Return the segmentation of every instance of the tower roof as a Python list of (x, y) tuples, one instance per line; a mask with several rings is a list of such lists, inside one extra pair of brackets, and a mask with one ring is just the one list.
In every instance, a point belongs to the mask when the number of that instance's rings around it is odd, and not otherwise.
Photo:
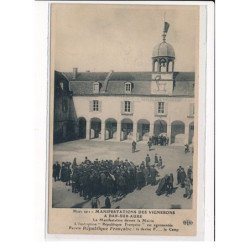
[(171, 44), (170, 44), (166, 42), (162, 42), (158, 44), (154, 47), (152, 57), (170, 57), (175, 58), (175, 54), (174, 49)]

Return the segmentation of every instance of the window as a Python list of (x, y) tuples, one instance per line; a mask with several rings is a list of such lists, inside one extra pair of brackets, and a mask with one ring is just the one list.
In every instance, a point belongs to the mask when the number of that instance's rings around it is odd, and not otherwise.
[(97, 100), (93, 100), (93, 111), (99, 111), (99, 101)]
[(131, 93), (132, 87), (131, 88), (131, 84), (132, 83), (128, 82), (126, 83), (125, 84), (125, 92), (127, 93)]
[(158, 114), (164, 114), (164, 102), (158, 102)]
[(129, 101), (125, 101), (124, 110), (126, 112), (131, 112), (131, 102)]
[(99, 82), (95, 82), (94, 84), (93, 82), (93, 93), (99, 93), (100, 89), (100, 83)]

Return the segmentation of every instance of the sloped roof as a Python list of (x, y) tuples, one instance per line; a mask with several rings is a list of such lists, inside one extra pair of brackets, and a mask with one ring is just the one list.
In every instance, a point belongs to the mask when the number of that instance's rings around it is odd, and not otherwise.
[[(64, 74), (70, 82), (70, 88), (74, 95), (78, 96), (85, 95), (94, 95), (93, 90), (93, 82), (98, 82), (101, 84), (100, 95), (126, 95), (125, 90), (124, 83), (128, 81), (132, 83), (133, 85), (132, 91), (130, 95), (151, 95), (151, 78), (152, 72), (113, 72), (110, 77), (107, 86), (106, 92), (102, 94), (102, 86), (104, 86), (104, 82), (106, 77), (108, 76), (109, 72), (84, 72), (78, 73), (76, 79), (73, 79), (73, 73), (65, 72)], [(194, 72), (175, 72), (174, 74), (175, 82), (174, 86), (173, 95), (178, 96), (194, 96), (194, 84), (195, 76)]]

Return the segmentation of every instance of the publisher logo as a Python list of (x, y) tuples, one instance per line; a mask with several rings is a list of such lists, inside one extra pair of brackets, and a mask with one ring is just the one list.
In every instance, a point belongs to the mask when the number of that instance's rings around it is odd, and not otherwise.
[(183, 221), (183, 224), (187, 226), (189, 226), (193, 224), (193, 221), (191, 220), (187, 219)]

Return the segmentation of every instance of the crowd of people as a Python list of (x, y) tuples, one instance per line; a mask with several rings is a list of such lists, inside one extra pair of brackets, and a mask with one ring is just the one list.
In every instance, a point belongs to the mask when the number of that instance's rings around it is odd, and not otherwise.
[(86, 157), (84, 162), (78, 165), (75, 158), (73, 163), (67, 162), (63, 162), (61, 167), (57, 161), (53, 166), (53, 176), (55, 182), (59, 180), (66, 183), (66, 185), (72, 185), (72, 193), (78, 193), (86, 199), (88, 199), (94, 196), (103, 195), (117, 195), (119, 196), (124, 195), (136, 189), (140, 189), (146, 185), (155, 185), (158, 172), (155, 167), (155, 165), (151, 165), (149, 154), (146, 158), (139, 166), (135, 166), (133, 163), (128, 161), (129, 160), (121, 161), (119, 158), (114, 161), (110, 160), (99, 160), (91, 161)]
[(159, 136), (154, 135), (149, 138), (149, 139), (152, 143), (153, 145), (168, 146), (169, 144), (169, 137), (164, 135), (157, 135)]
[[(152, 160), (148, 154), (139, 166), (127, 160), (123, 161), (118, 158), (115, 161), (111, 160), (97, 160), (92, 161), (85, 157), (85, 160), (81, 163), (77, 165), (76, 157), (71, 164), (71, 162), (62, 162), (61, 166), (57, 161), (53, 166), (53, 177), (55, 182), (60, 181), (64, 182), (67, 186), (71, 186), (73, 193), (79, 193), (79, 195), (85, 199), (92, 199), (92, 207), (98, 206), (98, 197), (102, 195), (106, 196), (105, 203), (108, 207), (110, 203), (109, 196), (116, 197), (122, 197), (136, 189), (140, 190), (147, 185), (155, 185), (159, 184), (156, 193), (158, 195), (165, 193), (167, 196), (173, 193), (174, 187), (174, 177), (173, 173), (168, 174), (159, 180), (159, 169), (165, 168), (164, 167), (161, 156), (155, 154)], [(188, 168), (187, 173), (181, 165), (177, 170), (177, 183), (181, 188), (185, 188), (185, 193), (184, 197), (190, 198), (192, 194), (191, 191), (191, 187), (193, 179), (192, 176), (192, 170), (191, 166)]]

